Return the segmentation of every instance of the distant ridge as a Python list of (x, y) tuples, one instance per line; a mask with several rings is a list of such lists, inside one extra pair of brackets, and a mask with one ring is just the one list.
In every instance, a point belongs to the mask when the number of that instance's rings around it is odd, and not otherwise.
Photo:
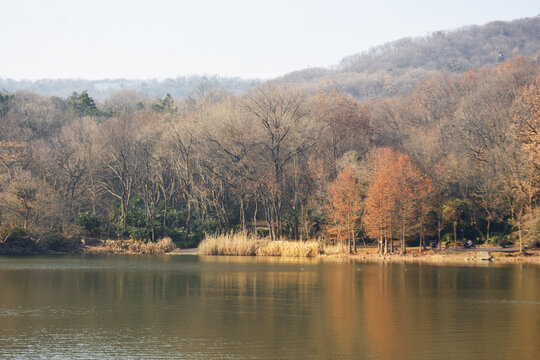
[(184, 98), (194, 94), (198, 87), (215, 87), (224, 88), (234, 93), (239, 93), (261, 82), (255, 79), (243, 79), (236, 77), (206, 76), (194, 75), (174, 78), (138, 80), (121, 79), (86, 80), (82, 79), (64, 79), (18, 80), (0, 78), (0, 89), (5, 89), (11, 92), (18, 91), (30, 91), (44, 95), (54, 95), (64, 97), (70, 96), (74, 91), (79, 92), (86, 90), (93, 97), (102, 101), (115, 91), (126, 90), (134, 91), (145, 97), (162, 98), (168, 93), (177, 98)]
[[(520, 55), (536, 58), (540, 52), (540, 16), (506, 22), (495, 21), (482, 25), (473, 25), (452, 30), (436, 31), (424, 37), (404, 38), (374, 47), (366, 51), (346, 57), (338, 64), (325, 68), (311, 68), (289, 73), (272, 80), (277, 82), (293, 84), (311, 92), (323, 89), (338, 88), (360, 99), (366, 99), (410, 93), (418, 82), (424, 80), (439, 70), (458, 73), (492, 64)], [(0, 88), (12, 92), (21, 90), (34, 92), (40, 94), (67, 97), (74, 91), (81, 92), (87, 89), (89, 94), (99, 100), (105, 99), (112, 93), (119, 90), (133, 90), (145, 97), (162, 98), (168, 93), (177, 98), (184, 98), (196, 92), (198, 87), (220, 87), (239, 94), (262, 81), (254, 79), (243, 79), (236, 77), (204, 76), (197, 75), (163, 79), (136, 80), (118, 79), (91, 80), (75, 79), (16, 80), (3, 78), (0, 72)]]
[(520, 55), (535, 57), (540, 53), (540, 16), (506, 22), (502, 21), (494, 21), (481, 26), (475, 25), (447, 31), (436, 31), (424, 37), (404, 38), (374, 47), (364, 52), (345, 57), (340, 63), (330, 68), (311, 68), (290, 73), (276, 79), (281, 82), (298, 84), (312, 90), (323, 88), (337, 87), (359, 98), (372, 98), (410, 92), (417, 82), (428, 77), (437, 71), (445, 70), (458, 73), (488, 65), (493, 65), (506, 59)]

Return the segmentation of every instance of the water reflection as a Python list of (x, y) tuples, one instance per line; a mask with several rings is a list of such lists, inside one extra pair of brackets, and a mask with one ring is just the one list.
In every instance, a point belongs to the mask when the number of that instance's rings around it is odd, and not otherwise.
[(103, 257), (77, 257), (0, 258), (0, 358), (111, 358), (116, 357), (143, 358), (161, 358), (340, 359), (478, 359), (509, 358), (532, 359), (540, 358), (538, 335), (540, 331), (540, 268), (527, 266), (474, 267), (409, 264), (370, 264), (323, 262), (310, 259), (207, 257), (186, 256), (174, 257), (115, 256)]

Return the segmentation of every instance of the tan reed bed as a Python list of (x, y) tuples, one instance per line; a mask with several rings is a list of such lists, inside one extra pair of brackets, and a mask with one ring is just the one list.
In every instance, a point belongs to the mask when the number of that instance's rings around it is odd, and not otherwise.
[(242, 234), (228, 234), (226, 235), (217, 235), (207, 236), (200, 244), (198, 250), (200, 255), (214, 255), (267, 256), (300, 257), (316, 257), (324, 253), (324, 246), (319, 242), (314, 240), (305, 242), (299, 241), (288, 241), (284, 240), (274, 241), (270, 241), (268, 238), (262, 239)]

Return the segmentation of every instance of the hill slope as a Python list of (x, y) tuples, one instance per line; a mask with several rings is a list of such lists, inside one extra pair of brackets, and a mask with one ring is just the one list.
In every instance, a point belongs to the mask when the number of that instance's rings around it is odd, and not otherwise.
[(540, 52), (540, 16), (532, 18), (526, 18), (508, 22), (496, 21), (480, 26), (469, 26), (449, 31), (437, 31), (425, 37), (405, 38), (372, 48), (367, 51), (346, 57), (337, 65), (330, 69), (318, 68), (307, 69), (288, 74), (278, 79), (278, 81), (297, 84), (312, 90), (322, 87), (338, 87), (359, 98), (372, 98), (411, 92), (417, 82), (431, 76), (435, 71), (445, 70), (458, 73), (488, 65), (492, 65), (505, 59), (519, 55), (534, 57)]
[[(290, 73), (276, 79), (275, 81), (294, 84), (310, 91), (328, 88), (339, 88), (360, 99), (365, 99), (410, 93), (419, 82), (442, 70), (458, 73), (488, 65), (492, 65), (507, 58), (522, 55), (533, 57), (540, 53), (540, 16), (530, 18), (525, 18), (508, 22), (496, 21), (480, 26), (476, 25), (448, 31), (436, 31), (425, 37), (405, 38), (374, 47), (367, 51), (346, 57), (337, 65), (327, 68), (311, 68)], [(200, 76), (190, 76), (159, 80), (133, 80), (117, 79), (109, 80), (53, 79), (30, 81), (18, 81), (0, 78), (0, 89), (11, 91), (24, 90), (45, 94), (67, 97), (74, 91), (88, 90), (89, 94), (97, 99), (103, 100), (113, 92), (119, 90), (133, 90), (144, 96), (153, 97), (163, 97), (167, 92), (177, 98), (183, 98), (193, 93), (201, 86), (222, 87), (237, 94), (261, 82), (257, 80)]]

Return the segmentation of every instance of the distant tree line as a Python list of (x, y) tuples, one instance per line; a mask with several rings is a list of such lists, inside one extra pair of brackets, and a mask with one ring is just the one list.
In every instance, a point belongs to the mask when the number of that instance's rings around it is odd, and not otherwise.
[(146, 97), (163, 97), (168, 93), (179, 99), (194, 95), (203, 88), (223, 88), (233, 93), (240, 93), (251, 87), (261, 83), (256, 79), (243, 79), (236, 77), (206, 76), (193, 75), (173, 78), (160, 79), (105, 79), (97, 80), (75, 79), (50, 79), (28, 80), (16, 80), (8, 78), (0, 78), (0, 89), (6, 89), (11, 92), (22, 91), (29, 91), (43, 95), (51, 95), (63, 97), (67, 97), (75, 91), (79, 93), (85, 91), (96, 100), (103, 101), (114, 93), (120, 91), (134, 91)]
[(537, 203), (540, 192), (540, 66), (531, 58), (517, 57), (502, 63), (458, 74), (442, 70), (423, 82), (410, 94), (359, 101), (336, 89), (312, 93), (273, 82), (263, 84), (240, 96), (207, 86), (184, 100), (168, 95), (158, 99), (146, 98), (129, 91), (116, 92), (103, 102), (96, 102), (84, 91), (65, 98), (22, 92), (0, 94), (0, 220), (3, 242), (16, 232), (46, 239), (59, 247), (70, 239), (133, 238), (154, 241), (167, 235), (181, 246), (195, 246), (206, 233), (249, 232), (276, 239), (287, 238), (301, 241), (314, 238), (348, 245), (349, 252), (359, 243), (377, 242), (380, 253), (405, 252), (407, 244), (451, 244), (467, 239), (496, 244), (534, 245), (540, 238), (540, 210)]

